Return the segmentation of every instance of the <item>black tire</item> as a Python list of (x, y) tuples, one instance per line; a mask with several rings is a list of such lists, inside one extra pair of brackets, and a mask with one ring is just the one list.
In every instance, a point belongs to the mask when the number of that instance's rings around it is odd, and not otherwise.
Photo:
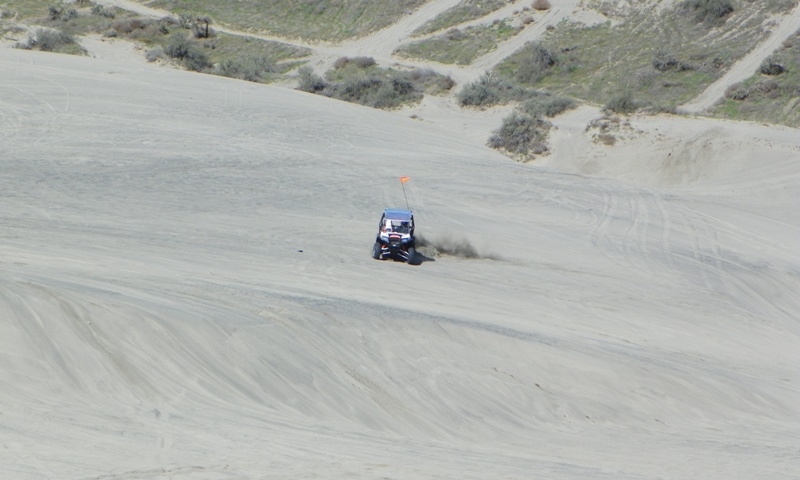
[(415, 248), (411, 247), (407, 249), (408, 258), (407, 263), (410, 264), (415, 264), (416, 258), (416, 252)]
[(372, 253), (372, 258), (378, 260), (382, 259), (381, 258), (381, 243), (376, 241), (373, 246)]

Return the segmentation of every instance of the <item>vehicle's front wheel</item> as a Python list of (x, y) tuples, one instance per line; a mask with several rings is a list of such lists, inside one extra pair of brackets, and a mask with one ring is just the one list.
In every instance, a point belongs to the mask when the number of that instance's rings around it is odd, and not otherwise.
[(416, 252), (415, 248), (411, 247), (412, 248), (408, 248), (407, 252), (408, 256), (407, 263), (412, 264), (414, 264), (416, 260)]
[(372, 258), (377, 260), (381, 259), (381, 243), (376, 241), (373, 246), (372, 253)]

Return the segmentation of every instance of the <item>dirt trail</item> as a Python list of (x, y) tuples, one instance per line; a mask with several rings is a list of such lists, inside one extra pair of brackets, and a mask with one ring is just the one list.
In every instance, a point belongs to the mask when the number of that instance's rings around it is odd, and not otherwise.
[(800, 30), (800, 3), (789, 13), (772, 19), (768, 24), (775, 24), (769, 37), (759, 44), (748, 54), (732, 66), (726, 74), (709, 86), (698, 96), (689, 102), (679, 107), (679, 111), (693, 114), (702, 113), (711, 107), (723, 97), (727, 88), (731, 85), (745, 80), (755, 73), (763, 61), (779, 48), (782, 42), (796, 31)]

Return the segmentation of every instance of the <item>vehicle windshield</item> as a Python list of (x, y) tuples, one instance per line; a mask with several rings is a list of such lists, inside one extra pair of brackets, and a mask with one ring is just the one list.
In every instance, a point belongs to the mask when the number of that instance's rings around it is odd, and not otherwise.
[(385, 227), (385, 231), (403, 234), (410, 234), (411, 232), (410, 223), (406, 221), (392, 220), (387, 219)]

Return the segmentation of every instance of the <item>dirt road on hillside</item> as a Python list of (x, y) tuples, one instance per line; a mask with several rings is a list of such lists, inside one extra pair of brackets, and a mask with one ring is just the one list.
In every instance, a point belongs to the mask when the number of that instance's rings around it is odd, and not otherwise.
[(695, 114), (704, 112), (724, 97), (726, 89), (733, 84), (743, 81), (755, 74), (762, 62), (778, 49), (783, 41), (795, 32), (800, 30), (800, 4), (789, 13), (775, 18), (769, 23), (773, 23), (772, 32), (768, 38), (754, 48), (749, 54), (733, 65), (727, 73), (715, 82), (707, 87), (705, 91), (691, 101), (679, 107), (679, 111)]

